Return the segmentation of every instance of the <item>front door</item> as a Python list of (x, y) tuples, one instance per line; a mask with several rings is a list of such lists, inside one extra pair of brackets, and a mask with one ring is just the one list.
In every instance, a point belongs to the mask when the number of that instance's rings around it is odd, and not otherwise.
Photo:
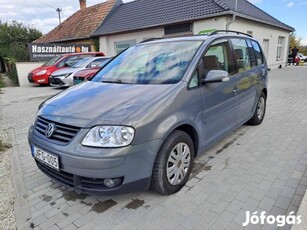
[(229, 43), (228, 39), (221, 39), (211, 44), (208, 50), (207, 50), (202, 58), (202, 62), (203, 74), (205, 77), (210, 70), (226, 70), (230, 75), (230, 80), (226, 82), (214, 83), (207, 83), (201, 88), (202, 94), (202, 112), (204, 137), (205, 145), (208, 145), (224, 136), (236, 126), (237, 115), (239, 106), (239, 100), (237, 84), (239, 78), (235, 75), (233, 75), (234, 71), (233, 61), (232, 61)]

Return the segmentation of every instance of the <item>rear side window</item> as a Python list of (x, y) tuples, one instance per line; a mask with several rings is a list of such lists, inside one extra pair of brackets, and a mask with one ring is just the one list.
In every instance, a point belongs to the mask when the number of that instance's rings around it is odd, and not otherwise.
[(234, 60), (237, 68), (237, 72), (243, 72), (248, 70), (251, 69), (251, 62), (249, 52), (249, 47), (248, 47), (245, 39), (235, 38), (234, 37), (231, 41), (233, 46), (234, 52)]
[(247, 43), (249, 52), (252, 66), (253, 67), (258, 65), (255, 52), (252, 44), (250, 40), (249, 39), (245, 41), (247, 41)]
[(259, 65), (265, 64), (264, 63), (264, 59), (263, 55), (261, 51), (260, 45), (255, 41), (251, 41), (253, 47), (255, 52), (257, 63)]

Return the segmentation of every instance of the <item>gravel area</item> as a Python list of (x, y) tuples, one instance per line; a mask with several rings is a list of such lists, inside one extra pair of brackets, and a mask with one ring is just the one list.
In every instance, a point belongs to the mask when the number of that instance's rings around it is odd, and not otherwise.
[(0, 200), (0, 229), (4, 229), (7, 230), (12, 229), (16, 229), (16, 226), (14, 214), (14, 204), (15, 196), (13, 187), (11, 179), (11, 167), (10, 165), (11, 153), (9, 141), (7, 134), (3, 131), (0, 130), (0, 189), (1, 193)]

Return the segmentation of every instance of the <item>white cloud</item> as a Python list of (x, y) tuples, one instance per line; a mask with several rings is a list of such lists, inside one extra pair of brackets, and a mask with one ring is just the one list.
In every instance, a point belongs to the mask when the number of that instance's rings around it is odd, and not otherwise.
[(294, 2), (289, 2), (286, 6), (286, 7), (291, 8), (294, 6)]
[[(15, 20), (24, 24), (24, 25), (31, 26), (39, 30), (45, 34), (58, 25), (58, 13), (56, 12), (56, 8), (62, 9), (61, 13), (61, 17), (62, 21), (63, 21), (74, 13), (79, 9), (79, 0), (39, 0), (41, 1), (33, 0), (0, 0), (0, 19), (2, 22)], [(107, 1), (105, 0), (87, 0), (87, 6), (98, 4)], [(123, 0), (123, 2), (128, 2), (133, 0)]]
[(301, 40), (300, 44), (303, 46), (307, 46), (307, 39), (305, 40)]

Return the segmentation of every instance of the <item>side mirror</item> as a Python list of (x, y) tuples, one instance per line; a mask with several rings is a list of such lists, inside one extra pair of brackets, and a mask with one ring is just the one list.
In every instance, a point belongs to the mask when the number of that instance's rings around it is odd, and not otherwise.
[(66, 64), (65, 62), (64, 67), (69, 67), (70, 66), (67, 62)]
[(203, 79), (202, 78), (202, 82), (203, 84), (210, 83), (216, 83), (229, 81), (229, 73), (223, 70), (212, 70), (208, 72), (207, 76)]

